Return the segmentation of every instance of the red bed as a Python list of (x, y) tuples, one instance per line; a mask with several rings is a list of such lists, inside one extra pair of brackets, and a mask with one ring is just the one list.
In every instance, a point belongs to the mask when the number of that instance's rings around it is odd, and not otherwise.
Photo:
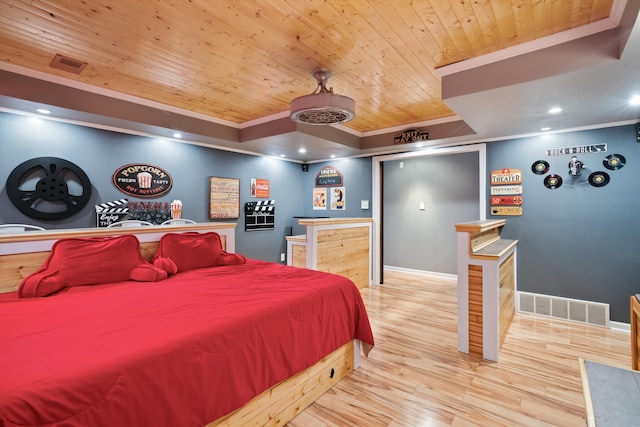
[(238, 408), (263, 391), (314, 364), (329, 353), (353, 339), (361, 340), (366, 354), (374, 342), (366, 312), (358, 288), (349, 280), (337, 275), (248, 259), (244, 264), (197, 268), (179, 272), (159, 281), (124, 281), (87, 286), (71, 286), (44, 298), (18, 298), (17, 292), (0, 295), (0, 426), (202, 426)]

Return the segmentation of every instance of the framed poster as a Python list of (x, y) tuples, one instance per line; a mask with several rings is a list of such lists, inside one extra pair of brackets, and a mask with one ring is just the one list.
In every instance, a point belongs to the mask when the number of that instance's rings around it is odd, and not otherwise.
[(235, 178), (209, 177), (210, 196), (209, 211), (209, 219), (238, 219), (240, 212), (240, 180)]
[(251, 178), (251, 197), (258, 198), (269, 198), (269, 194), (270, 188), (269, 180), (265, 179)]
[(327, 188), (313, 188), (313, 210), (326, 210)]
[(330, 190), (331, 199), (330, 210), (344, 210), (346, 206), (346, 191), (345, 187), (335, 187)]

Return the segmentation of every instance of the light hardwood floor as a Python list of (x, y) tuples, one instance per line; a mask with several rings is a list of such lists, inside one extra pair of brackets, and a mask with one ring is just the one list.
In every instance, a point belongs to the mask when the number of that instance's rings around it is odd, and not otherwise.
[(501, 350), (499, 363), (495, 363), (457, 351), (456, 282), (394, 272), (386, 272), (384, 286), (361, 289), (370, 316), (376, 344), (368, 359), (363, 359), (361, 366), (289, 423), (289, 427), (346, 426), (420, 426), (584, 426), (586, 422), (578, 357), (625, 368), (630, 368), (630, 339), (627, 333), (526, 314), (517, 313)]

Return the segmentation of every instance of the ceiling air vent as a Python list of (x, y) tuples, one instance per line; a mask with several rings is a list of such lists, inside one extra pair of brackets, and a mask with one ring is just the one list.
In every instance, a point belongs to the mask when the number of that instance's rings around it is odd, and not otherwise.
[(80, 74), (83, 70), (86, 67), (87, 63), (63, 56), (57, 53), (50, 64), (50, 67), (77, 74)]

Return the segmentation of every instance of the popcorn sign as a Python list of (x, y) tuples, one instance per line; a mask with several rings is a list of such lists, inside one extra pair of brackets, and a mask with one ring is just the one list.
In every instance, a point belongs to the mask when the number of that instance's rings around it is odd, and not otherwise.
[(129, 164), (121, 167), (113, 174), (113, 183), (119, 190), (128, 195), (143, 198), (153, 198), (160, 197), (166, 194), (170, 191), (173, 182), (171, 177), (166, 171), (159, 167), (145, 164)]

